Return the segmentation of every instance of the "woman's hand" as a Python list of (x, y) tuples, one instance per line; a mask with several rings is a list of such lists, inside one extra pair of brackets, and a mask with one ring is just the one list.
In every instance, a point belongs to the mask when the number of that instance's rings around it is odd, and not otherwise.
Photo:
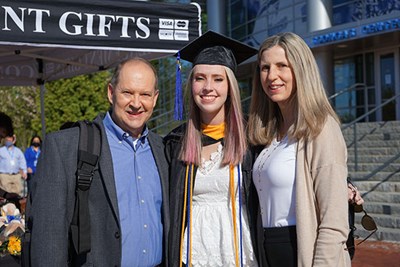
[(349, 182), (348, 183), (348, 199), (349, 203), (358, 205), (362, 205), (364, 202), (363, 198), (362, 198), (360, 193), (355, 185)]

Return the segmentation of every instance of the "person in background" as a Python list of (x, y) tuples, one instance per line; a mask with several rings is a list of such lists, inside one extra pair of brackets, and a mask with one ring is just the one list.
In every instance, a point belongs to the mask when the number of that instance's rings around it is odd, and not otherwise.
[(36, 135), (31, 138), (30, 145), (25, 151), (24, 155), (26, 160), (27, 166), (27, 170), (28, 176), (27, 180), (28, 184), (28, 193), (30, 189), (31, 178), (32, 179), (36, 171), (36, 167), (40, 153), (41, 152), (40, 148), (42, 141), (40, 137)]
[(349, 254), (346, 250), (346, 242), (349, 233), (348, 212), (347, 165), (347, 148), (340, 127), (339, 120), (329, 102), (324, 89), (313, 54), (305, 42), (295, 33), (282, 33), (267, 38), (259, 48), (256, 71), (254, 77), (249, 119), (248, 132), (250, 143), (255, 146), (256, 160), (253, 167), (253, 180), (256, 188), (250, 193), (258, 196), (259, 205), (249, 206), (257, 214), (258, 221), (253, 225), (257, 230), (260, 265), (273, 267), (292, 266), (351, 266)]
[(146, 266), (168, 266), (167, 257), (167, 242), (169, 223), (168, 194), (168, 164), (165, 157), (163, 139), (148, 128), (147, 123), (153, 112), (158, 96), (157, 74), (150, 62), (141, 58), (135, 58), (124, 61), (118, 65), (108, 86), (108, 99), (112, 108), (105, 114), (99, 114), (93, 123), (99, 127), (101, 134), (101, 150), (98, 165), (95, 169), (89, 190), (88, 202), (90, 230), (90, 252), (78, 254), (69, 236), (70, 227), (75, 205), (76, 179), (79, 132), (79, 127), (74, 127), (51, 133), (46, 136), (28, 200), (27, 209), (28, 230), (30, 234), (30, 266), (94, 266), (98, 267), (123, 266), (141, 267)]
[[(6, 136), (13, 136), (14, 134), (12, 119), (5, 113), (4, 112), (0, 112), (0, 142), (2, 145), (4, 141), (3, 141)], [(18, 203), (19, 195), (20, 194), (8, 192), (0, 188), (0, 202), (10, 200), (15, 203)]]
[(247, 145), (238, 84), (235, 75), (237, 65), (257, 53), (256, 49), (211, 31), (209, 31), (179, 51), (180, 58), (193, 62), (193, 66), (188, 79), (187, 90), (189, 94), (189, 113), (187, 122), (175, 129), (165, 137), (167, 158), (170, 163), (170, 199), (171, 221), (169, 252), (170, 266), (232, 266), (258, 266), (252, 243), (245, 198), (251, 181), (251, 163), (246, 165), (245, 160)]
[(12, 136), (14, 133), (12, 120), (6, 113), (2, 112), (0, 112), (0, 142), (7, 136)]
[(23, 180), (21, 179), (27, 180), (27, 170), (26, 161), (23, 152), (19, 148), (15, 146), (16, 138), (15, 134), (4, 137), (3, 143), (4, 146), (0, 148), (0, 188), (5, 191), (11, 193), (15, 193), (21, 196), (23, 195)]

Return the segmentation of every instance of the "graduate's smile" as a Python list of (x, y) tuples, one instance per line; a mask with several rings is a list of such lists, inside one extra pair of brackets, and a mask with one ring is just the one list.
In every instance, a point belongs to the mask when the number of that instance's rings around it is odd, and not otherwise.
[(194, 67), (192, 77), (192, 92), (194, 101), (201, 112), (201, 117), (207, 121), (215, 119), (216, 117), (223, 118), (225, 110), (224, 108), (228, 95), (228, 81), (225, 69), (225, 67), (220, 65), (211, 65), (199, 64)]

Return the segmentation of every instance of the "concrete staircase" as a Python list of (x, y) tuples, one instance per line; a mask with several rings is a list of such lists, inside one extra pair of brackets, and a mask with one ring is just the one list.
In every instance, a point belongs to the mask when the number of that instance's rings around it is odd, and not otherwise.
[[(365, 201), (364, 205), (364, 209), (375, 221), (379, 230), (369, 238), (386, 241), (400, 242), (400, 121), (387, 121), (389, 122), (356, 123), (356, 143), (354, 137), (354, 126), (344, 129), (343, 132), (348, 148), (348, 163), (349, 175), (362, 194)], [(362, 238), (368, 235), (369, 231), (364, 230), (360, 222), (364, 213), (356, 214), (356, 233)], [(357, 160), (354, 158), (357, 154)]]

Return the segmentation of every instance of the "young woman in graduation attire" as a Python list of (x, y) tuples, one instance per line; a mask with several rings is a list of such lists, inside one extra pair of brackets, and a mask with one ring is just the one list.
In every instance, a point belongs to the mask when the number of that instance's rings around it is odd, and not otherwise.
[(241, 107), (239, 87), (234, 73), (238, 64), (255, 54), (258, 50), (213, 32), (209, 31), (181, 50), (180, 57), (194, 64), (189, 76), (187, 89), (190, 94), (189, 101), (189, 112), (187, 122), (174, 130), (165, 137), (167, 157), (171, 163), (170, 196), (171, 224), (169, 235), (169, 260), (172, 266), (257, 266), (257, 261), (253, 249), (250, 233), (246, 202), (251, 180), (251, 160), (244, 159), (247, 147), (245, 129)]

